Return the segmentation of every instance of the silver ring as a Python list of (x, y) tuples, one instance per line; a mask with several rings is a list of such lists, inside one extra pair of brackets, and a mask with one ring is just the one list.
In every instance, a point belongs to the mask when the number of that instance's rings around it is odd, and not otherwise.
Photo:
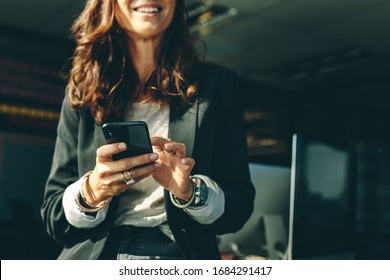
[(129, 180), (126, 179), (124, 175), (123, 170), (121, 173), (123, 182), (127, 185), (130, 185), (135, 183), (136, 182), (132, 176), (131, 175), (130, 171), (128, 169), (127, 171), (130, 178)]

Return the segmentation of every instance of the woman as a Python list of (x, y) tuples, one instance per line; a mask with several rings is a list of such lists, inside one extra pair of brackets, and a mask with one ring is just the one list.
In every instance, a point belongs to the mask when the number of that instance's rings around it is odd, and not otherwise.
[[(184, 0), (89, 0), (84, 10), (71, 28), (77, 41), (65, 99), (63, 104), (52, 167), (47, 183), (41, 214), (47, 231), (56, 240), (65, 245), (59, 259), (220, 259), (215, 235), (236, 231), (244, 225), (253, 210), (254, 189), (249, 176), (246, 145), (236, 75), (225, 68), (204, 63), (197, 59), (185, 17)], [(112, 156), (127, 149), (125, 143), (106, 144), (101, 129), (103, 122), (142, 120), (148, 122), (154, 153), (113, 161)]]

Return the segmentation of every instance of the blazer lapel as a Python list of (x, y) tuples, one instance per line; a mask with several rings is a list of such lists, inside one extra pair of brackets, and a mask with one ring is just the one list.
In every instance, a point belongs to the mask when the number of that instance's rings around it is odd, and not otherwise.
[(195, 137), (196, 127), (198, 115), (198, 106), (199, 102), (197, 98), (196, 104), (192, 105), (187, 105), (181, 108), (175, 108), (172, 104), (170, 107), (170, 116), (168, 137), (173, 141), (183, 143), (186, 145), (187, 157), (192, 157), (193, 153)]

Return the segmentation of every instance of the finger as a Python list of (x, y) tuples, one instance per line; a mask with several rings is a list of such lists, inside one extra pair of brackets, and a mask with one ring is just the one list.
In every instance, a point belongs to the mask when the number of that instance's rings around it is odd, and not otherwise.
[(181, 159), (181, 168), (183, 171), (187, 171), (187, 172), (192, 170), (192, 169), (195, 165), (195, 160), (191, 158), (183, 158), (185, 159)]
[(153, 146), (157, 146), (163, 148), (164, 144), (167, 143), (172, 142), (172, 140), (168, 138), (165, 138), (160, 135), (154, 135), (150, 137), (151, 141), (151, 143)]
[[(132, 178), (136, 181), (135, 182), (134, 184), (143, 180), (152, 175), (154, 171), (153, 171), (143, 174), (140, 176), (136, 178)], [(129, 185), (125, 183), (128, 187)]]
[(173, 141), (171, 139), (167, 137), (163, 137), (162, 135), (158, 134), (150, 134), (151, 141), (152, 139), (153, 138), (162, 138), (168, 140), (169, 141)]
[[(131, 177), (129, 179), (133, 178), (137, 182), (148, 176), (152, 173), (156, 171), (157, 168), (161, 166), (161, 163), (155, 162), (156, 163), (151, 163), (147, 165), (140, 167), (134, 168), (126, 172), (124, 172), (126, 180), (127, 180), (127, 177)], [(127, 172), (127, 176), (126, 174)]]
[(153, 152), (160, 153), (158, 152), (163, 152), (164, 150), (162, 147), (158, 146), (152, 146), (153, 150)]
[(159, 157), (160, 156), (156, 153), (152, 153), (148, 154), (145, 154), (133, 157), (126, 158), (115, 161), (109, 164), (112, 172), (117, 173), (125, 170), (129, 170), (135, 168), (139, 166), (144, 165), (155, 162)]
[(181, 160), (181, 162), (184, 166), (185, 165), (193, 167), (195, 164), (195, 160), (191, 158), (185, 158)]
[(169, 153), (179, 153), (184, 156), (186, 155), (186, 147), (183, 143), (171, 142), (170, 143), (166, 143), (164, 146), (164, 150)]
[(117, 154), (124, 151), (127, 147), (125, 143), (121, 142), (117, 143), (116, 143), (104, 145), (98, 148), (96, 154), (97, 161), (104, 161), (108, 159), (111, 160), (111, 155)]

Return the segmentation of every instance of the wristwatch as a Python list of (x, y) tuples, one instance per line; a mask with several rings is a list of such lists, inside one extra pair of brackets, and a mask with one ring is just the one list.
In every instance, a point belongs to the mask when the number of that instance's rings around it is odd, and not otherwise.
[(190, 179), (194, 182), (195, 186), (194, 190), (195, 194), (195, 198), (193, 202), (190, 206), (201, 207), (201, 206), (205, 206), (207, 203), (208, 197), (208, 193), (209, 191), (207, 186), (202, 179), (199, 178), (194, 176), (190, 176)]
[(171, 193), (170, 192), (170, 197), (171, 201), (176, 207), (181, 208), (185, 210), (185, 208), (190, 207), (192, 208), (205, 206), (207, 205), (208, 197), (208, 193), (209, 191), (207, 186), (204, 182), (204, 181), (199, 178), (195, 176), (190, 176), (190, 179), (192, 183), (193, 187), (193, 194), (189, 201), (187, 202), (180, 199)]

